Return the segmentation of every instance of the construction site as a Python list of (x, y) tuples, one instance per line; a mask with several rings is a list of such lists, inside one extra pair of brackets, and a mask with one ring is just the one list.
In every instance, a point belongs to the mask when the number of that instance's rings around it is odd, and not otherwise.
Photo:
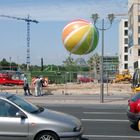
[[(29, 77), (30, 81), (30, 88), (33, 95), (34, 93), (34, 79), (35, 75), (42, 75), (45, 79), (47, 81), (47, 85), (44, 87), (43, 88), (43, 92), (48, 95), (49, 94), (61, 94), (68, 95), (87, 94), (85, 95), (92, 94), (100, 94), (101, 87), (102, 81), (101, 83), (100, 79), (96, 79), (85, 74), (86, 75), (81, 74), (81, 75), (74, 73), (66, 72), (68, 73), (60, 72), (59, 70), (59, 73), (51, 70), (52, 71), (47, 71), (45, 74), (45, 71), (40, 71), (39, 73), (35, 72), (30, 73)], [(138, 80), (140, 71), (137, 71), (137, 74), (135, 74), (135, 79), (134, 81), (133, 77), (128, 70), (126, 70), (122, 72), (124, 73), (117, 73), (112, 80), (110, 77), (107, 77), (107, 79), (103, 79), (104, 89), (104, 94), (108, 95), (117, 94), (132, 94), (135, 92), (139, 91), (139, 84), (135, 81), (140, 81)], [(1, 73), (0, 82), (1, 82), (0, 89), (2, 91), (11, 92), (19, 94), (23, 94), (23, 82), (21, 81), (17, 80), (17, 77), (15, 81), (14, 81), (8, 77), (7, 76), (5, 73)], [(14, 82), (15, 83), (7, 85), (9, 81), (12, 82)], [(22, 82), (22, 83), (19, 84), (19, 82)], [(27, 74), (26, 74), (27, 76), (29, 75)], [(7, 82), (7, 83), (4, 82), (8, 81)]]
[[(47, 87), (43, 87), (43, 93), (47, 95), (52, 95), (56, 94), (61, 95), (87, 95), (96, 94), (100, 94), (100, 92), (101, 84), (99, 83), (93, 82), (89, 83), (91, 82), (87, 83), (79, 83), (81, 84), (75, 83), (57, 84), (48, 84), (48, 86)], [(133, 95), (134, 93), (131, 87), (133, 85), (130, 83), (122, 82), (120, 83), (104, 83), (104, 94), (107, 95), (121, 95), (126, 94)], [(12, 92), (14, 93), (23, 95), (23, 87), (21, 86), (15, 86), (17, 85), (10, 87), (12, 86), (2, 86), (1, 84), (0, 89), (1, 91)], [(30, 86), (31, 91), (34, 96), (34, 86)]]

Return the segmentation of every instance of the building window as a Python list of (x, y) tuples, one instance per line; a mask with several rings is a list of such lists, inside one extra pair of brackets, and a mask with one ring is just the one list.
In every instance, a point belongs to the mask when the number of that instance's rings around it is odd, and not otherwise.
[(138, 56), (140, 56), (140, 49), (138, 49)]
[(138, 22), (140, 22), (140, 15), (138, 15)]
[(128, 30), (124, 30), (124, 35), (127, 36), (128, 36)]
[(138, 26), (138, 32), (140, 35), (140, 26)]
[(125, 47), (124, 50), (125, 53), (128, 53), (128, 47)]
[(125, 55), (124, 57), (124, 61), (128, 61), (128, 55)]
[(135, 61), (134, 64), (134, 69), (138, 68), (138, 61)]
[(138, 37), (138, 45), (140, 45), (140, 37)]
[(128, 44), (128, 38), (125, 38), (124, 40), (124, 44)]
[(130, 55), (131, 53), (131, 48), (130, 50)]
[(128, 63), (124, 64), (124, 69), (128, 69), (128, 64), (126, 64)]
[(138, 11), (140, 11), (140, 4), (138, 4)]
[(128, 27), (128, 22), (126, 20), (124, 23), (124, 27)]

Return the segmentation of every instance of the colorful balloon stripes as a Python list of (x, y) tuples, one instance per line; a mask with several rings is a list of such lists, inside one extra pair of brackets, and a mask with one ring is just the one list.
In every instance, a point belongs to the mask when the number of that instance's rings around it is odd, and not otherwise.
[(70, 52), (74, 54), (80, 55), (87, 54), (88, 54), (93, 51), (96, 47), (98, 43), (98, 32), (97, 30), (91, 22), (85, 20), (79, 19), (81, 20), (76, 20), (71, 22), (64, 27), (62, 34), (62, 38), (65, 48)]

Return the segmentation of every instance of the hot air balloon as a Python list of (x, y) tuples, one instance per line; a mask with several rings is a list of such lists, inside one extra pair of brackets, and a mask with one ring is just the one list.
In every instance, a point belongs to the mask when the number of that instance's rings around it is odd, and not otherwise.
[(64, 28), (62, 33), (62, 37), (63, 43), (67, 51), (68, 51), (73, 54), (80, 55), (88, 54), (94, 50), (97, 47), (98, 41), (99, 36), (98, 31), (94, 25), (91, 22), (81, 19), (77, 20), (75, 20), (67, 24)]

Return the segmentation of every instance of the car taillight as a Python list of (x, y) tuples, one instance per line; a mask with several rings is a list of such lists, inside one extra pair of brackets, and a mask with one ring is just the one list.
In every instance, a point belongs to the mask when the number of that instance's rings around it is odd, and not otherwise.
[(129, 101), (128, 104), (128, 110), (133, 113), (137, 113), (137, 106), (135, 102)]
[(130, 112), (135, 113), (140, 113), (140, 104), (139, 104), (136, 102), (130, 102), (128, 106), (131, 108), (128, 108)]
[(136, 108), (136, 113), (140, 113), (140, 103), (137, 103)]

